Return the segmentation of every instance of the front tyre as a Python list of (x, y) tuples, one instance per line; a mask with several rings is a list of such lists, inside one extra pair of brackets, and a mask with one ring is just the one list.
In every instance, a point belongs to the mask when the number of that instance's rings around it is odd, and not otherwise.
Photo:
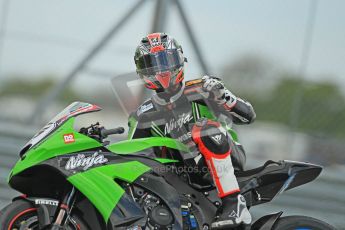
[(289, 216), (285, 217), (280, 217), (274, 225), (273, 230), (336, 230), (334, 227), (328, 224), (327, 223), (317, 219), (305, 216)]
[[(0, 211), (0, 230), (15, 230), (22, 229), (39, 230), (37, 210), (32, 204), (23, 200), (16, 200), (10, 204)], [(72, 220), (65, 226), (64, 230), (86, 230), (88, 229), (82, 220), (76, 216), (72, 216)]]

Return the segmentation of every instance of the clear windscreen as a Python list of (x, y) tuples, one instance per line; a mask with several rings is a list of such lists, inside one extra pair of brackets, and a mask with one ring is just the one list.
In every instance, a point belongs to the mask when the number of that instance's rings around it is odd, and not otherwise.
[(72, 117), (76, 116), (83, 113), (87, 113), (101, 110), (101, 108), (96, 105), (91, 104), (83, 102), (74, 102), (68, 106), (53, 118), (48, 124), (51, 123), (55, 123), (59, 126), (65, 121), (69, 118)]

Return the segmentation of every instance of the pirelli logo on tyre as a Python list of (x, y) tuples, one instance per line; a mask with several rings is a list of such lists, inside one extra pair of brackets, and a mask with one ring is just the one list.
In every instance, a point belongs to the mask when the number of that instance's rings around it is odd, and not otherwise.
[(74, 143), (75, 141), (74, 134), (72, 133), (68, 133), (70, 134), (64, 134), (63, 136), (64, 142), (65, 144)]
[(45, 205), (58, 206), (59, 202), (60, 201), (45, 199), (35, 199), (35, 204), (38, 205)]

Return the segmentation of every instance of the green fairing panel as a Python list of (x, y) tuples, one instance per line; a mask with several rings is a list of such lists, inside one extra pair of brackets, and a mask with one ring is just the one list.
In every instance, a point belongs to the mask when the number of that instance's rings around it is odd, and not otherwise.
[[(205, 117), (209, 119), (214, 120), (216, 119), (213, 113), (209, 110), (207, 106), (198, 104), (198, 109), (199, 107), (201, 117)], [(227, 126), (228, 125), (224, 125), (226, 129), (230, 134), (233, 140), (237, 142), (238, 141), (238, 137), (237, 134), (232, 128)]]
[[(77, 132), (74, 130), (73, 125), (76, 118), (71, 118), (67, 121), (45, 140), (27, 152), (24, 159), (18, 161), (12, 170), (10, 175), (13, 176), (27, 169), (44, 161), (57, 156), (80, 151), (83, 150), (94, 148), (102, 146), (100, 143), (95, 140)], [(66, 144), (64, 141), (64, 134), (73, 134), (75, 142), (70, 143)]]
[(206, 105), (201, 105), (199, 104), (197, 105), (200, 111), (200, 113), (201, 117), (205, 117), (209, 119), (214, 120), (216, 119), (214, 115), (208, 108)]
[(237, 134), (233, 129), (229, 128), (227, 128), (227, 131), (231, 134), (232, 140), (236, 141), (236, 142), (240, 141), (238, 139), (238, 135)]
[(120, 154), (131, 154), (142, 151), (143, 150), (154, 147), (164, 146), (178, 150), (183, 152), (187, 152), (189, 151), (188, 147), (183, 144), (180, 142), (170, 138), (160, 137), (150, 137), (148, 138), (142, 138), (127, 140), (119, 142), (118, 142), (107, 147), (109, 150), (115, 153)]
[(177, 160), (170, 159), (164, 158), (155, 158), (153, 159), (163, 164), (174, 163), (180, 162)]
[(130, 183), (137, 179), (141, 175), (151, 169), (147, 166), (137, 161), (131, 161), (124, 163), (114, 164), (98, 167), (91, 169), (85, 172), (79, 173), (69, 177), (68, 180), (71, 183), (81, 192), (87, 197), (100, 212), (104, 219), (105, 223), (107, 223), (111, 213), (122, 196), (124, 192), (120, 185), (118, 185), (113, 179), (120, 179)]

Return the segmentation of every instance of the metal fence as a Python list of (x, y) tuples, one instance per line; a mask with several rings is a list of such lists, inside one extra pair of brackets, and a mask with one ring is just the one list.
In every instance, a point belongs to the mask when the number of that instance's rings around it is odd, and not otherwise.
[[(343, 175), (345, 172), (345, 168), (325, 168), (320, 177), (315, 181), (287, 192), (276, 198), (273, 202), (252, 208), (252, 213), (256, 219), (265, 214), (283, 210), (285, 215), (304, 215), (313, 217), (324, 220), (340, 229), (345, 229), (345, 179)], [(7, 183), (7, 177), (11, 168), (18, 159), (18, 152), (21, 146), (27, 141), (28, 137), (32, 136), (37, 127), (28, 127), (24, 128), (18, 125), (5, 123), (0, 123), (0, 155), (1, 159), (0, 164), (0, 209), (8, 204), (18, 193), (10, 188)], [(250, 166), (259, 166), (253, 158), (250, 162)]]

